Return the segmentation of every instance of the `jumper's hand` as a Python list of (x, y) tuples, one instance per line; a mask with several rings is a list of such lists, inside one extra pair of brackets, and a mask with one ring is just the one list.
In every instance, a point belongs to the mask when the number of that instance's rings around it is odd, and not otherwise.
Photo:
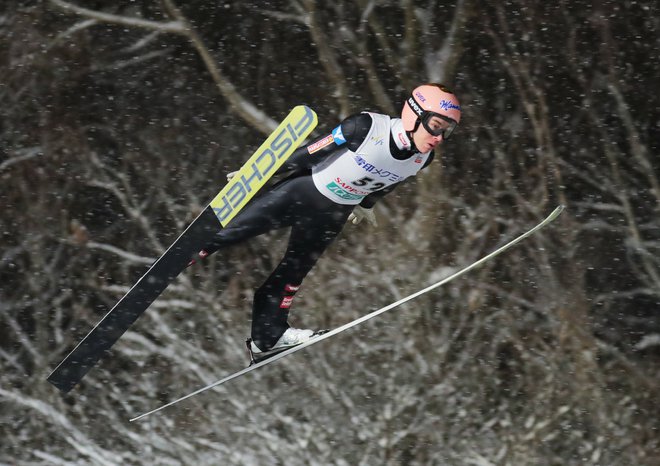
[(360, 223), (364, 218), (373, 226), (377, 226), (377, 223), (375, 214), (371, 208), (364, 208), (358, 205), (348, 217), (348, 221), (356, 225)]

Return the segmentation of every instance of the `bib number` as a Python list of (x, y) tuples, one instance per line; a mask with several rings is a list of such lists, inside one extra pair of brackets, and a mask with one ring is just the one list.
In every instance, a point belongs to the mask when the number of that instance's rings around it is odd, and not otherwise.
[(374, 182), (373, 178), (368, 177), (364, 177), (360, 179), (352, 182), (351, 184), (355, 186), (362, 187), (369, 191), (377, 191), (381, 189), (387, 185), (382, 182)]

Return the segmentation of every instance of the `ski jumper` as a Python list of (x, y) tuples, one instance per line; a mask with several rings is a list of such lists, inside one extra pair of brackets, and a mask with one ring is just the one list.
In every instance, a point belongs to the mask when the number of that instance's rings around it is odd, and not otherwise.
[(368, 209), (407, 178), (415, 175), (429, 164), (433, 157), (432, 152), (421, 154), (415, 149), (404, 129), (400, 119), (374, 113), (361, 113), (347, 118), (328, 135), (306, 146), (297, 149), (279, 171), (290, 172), (286, 178), (269, 188), (245, 206), (226, 228), (219, 230), (199, 255), (203, 257), (220, 249), (275, 229), (292, 227), (287, 248), (281, 261), (265, 282), (254, 293), (251, 336), (258, 348), (271, 348), (289, 326), (287, 321), (291, 303), (303, 280), (329, 245), (340, 232), (356, 204)]

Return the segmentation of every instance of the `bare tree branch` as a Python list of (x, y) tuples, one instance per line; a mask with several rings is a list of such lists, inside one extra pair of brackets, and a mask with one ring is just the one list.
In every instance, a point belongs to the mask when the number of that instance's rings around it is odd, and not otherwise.
[(185, 33), (183, 23), (179, 21), (163, 22), (159, 22), (105, 13), (81, 7), (63, 0), (50, 0), (51, 3), (65, 11), (95, 20), (101, 22), (122, 25), (131, 27), (135, 27), (179, 34)]
[(90, 249), (96, 249), (111, 253), (126, 261), (137, 264), (145, 265), (149, 266), (155, 262), (155, 258), (146, 257), (137, 255), (108, 244), (99, 243), (94, 241), (90, 241), (85, 243), (86, 247)]
[(608, 85), (608, 89), (614, 96), (620, 116), (624, 124), (630, 147), (633, 155), (638, 162), (642, 172), (648, 180), (653, 194), (655, 198), (656, 210), (660, 209), (660, 183), (656, 175), (656, 170), (653, 166), (649, 157), (647, 147), (642, 141), (631, 114), (629, 105), (627, 104), (618, 84), (612, 79)]
[(263, 134), (268, 135), (276, 128), (278, 123), (256, 107), (253, 103), (245, 99), (233, 84), (225, 77), (220, 68), (201, 38), (172, 0), (163, 0), (168, 12), (179, 22), (184, 25), (184, 35), (188, 37), (199, 54), (224, 98), (228, 101), (236, 113), (244, 119), (249, 124)]
[[(456, 68), (459, 58), (463, 52), (463, 39), (467, 30), (465, 26), (471, 15), (471, 4), (470, 0), (459, 0), (456, 4), (453, 16), (449, 30), (445, 37), (441, 39), (441, 45), (438, 49), (429, 48), (428, 57), (425, 61), (428, 79), (432, 82), (438, 82), (450, 84), (453, 82)], [(437, 41), (431, 38), (430, 42), (431, 46)]]
[(30, 148), (19, 150), (19, 154), (9, 158), (5, 160), (0, 163), (0, 172), (14, 165), (25, 161), (30, 160), (43, 155), (42, 148), (40, 147), (32, 147)]
[(97, 444), (80, 431), (69, 419), (66, 415), (61, 412), (54, 406), (41, 400), (33, 398), (22, 393), (11, 390), (0, 388), (0, 396), (8, 400), (17, 405), (27, 408), (34, 411), (45, 418), (51, 423), (57, 426), (57, 432), (64, 437), (67, 442), (82, 455), (98, 462), (98, 464), (110, 466), (114, 464), (117, 457), (115, 454), (96, 445)]
[(339, 104), (339, 114), (340, 118), (345, 118), (353, 111), (348, 96), (347, 80), (331, 45), (331, 40), (327, 37), (317, 19), (315, 0), (301, 0), (306, 13), (306, 22), (309, 27), (310, 34), (318, 52), (320, 62), (335, 90), (334, 95)]
[(378, 107), (384, 112), (391, 115), (396, 114), (396, 110), (390, 98), (380, 77), (373, 58), (373, 54), (369, 51), (368, 44), (369, 35), (372, 30), (369, 26), (372, 19), (372, 15), (375, 4), (373, 0), (366, 1), (360, 0), (359, 4), (363, 11), (360, 17), (360, 24), (356, 32), (349, 28), (341, 28), (340, 33), (346, 36), (346, 42), (353, 45), (355, 50), (353, 57), (354, 61), (362, 66), (367, 76), (367, 80), (371, 95)]
[(175, 20), (168, 22), (158, 22), (105, 13), (80, 7), (63, 0), (50, 0), (53, 4), (66, 11), (98, 21), (107, 23), (173, 33), (187, 37), (199, 54), (216, 85), (225, 99), (229, 102), (234, 111), (249, 124), (263, 134), (270, 134), (277, 126), (277, 122), (269, 117), (252, 103), (244, 98), (234, 85), (226, 78), (209, 50), (205, 45), (202, 39), (172, 0), (162, 0), (168, 13)]
[(66, 30), (58, 34), (53, 41), (53, 43), (57, 43), (65, 38), (69, 37), (74, 34), (80, 31), (88, 28), (95, 25), (99, 22), (97, 19), (91, 19), (91, 18), (79, 22), (75, 24)]
[(403, 39), (399, 47), (395, 48), (394, 55), (399, 58), (395, 62), (393, 69), (400, 70), (404, 87), (411, 90), (417, 83), (419, 77), (415, 71), (419, 69), (418, 62), (420, 58), (415, 51), (419, 44), (419, 38), (418, 20), (416, 14), (415, 2), (412, 0), (402, 0), (403, 17), (404, 27)]

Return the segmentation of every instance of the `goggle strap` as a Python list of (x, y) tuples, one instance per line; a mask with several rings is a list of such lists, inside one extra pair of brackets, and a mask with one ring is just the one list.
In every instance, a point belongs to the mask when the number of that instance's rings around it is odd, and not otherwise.
[(409, 106), (417, 116), (421, 118), (425, 112), (425, 111), (419, 103), (414, 97), (413, 95), (412, 95), (408, 98), (407, 103)]

